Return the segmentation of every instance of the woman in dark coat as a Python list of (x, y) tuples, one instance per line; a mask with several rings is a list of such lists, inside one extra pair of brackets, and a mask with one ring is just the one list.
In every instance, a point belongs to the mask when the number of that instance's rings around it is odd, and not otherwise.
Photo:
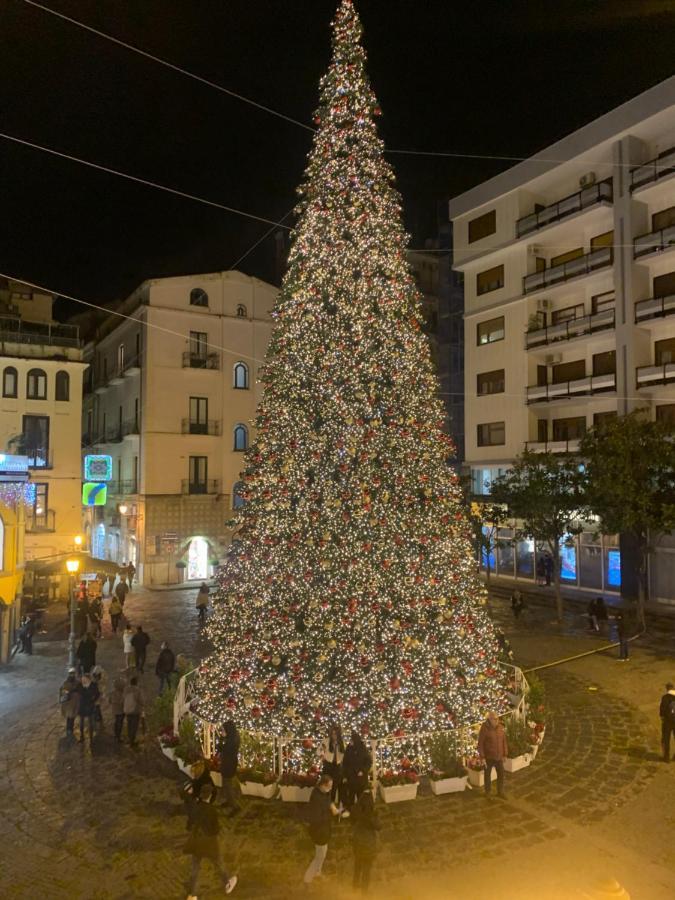
[(224, 796), (223, 806), (229, 807), (233, 816), (241, 810), (235, 794), (233, 780), (236, 775), (238, 767), (238, 756), (240, 744), (240, 738), (235, 723), (230, 720), (225, 723), (224, 730), (224, 737), (220, 739), (217, 745)]
[(187, 828), (189, 835), (183, 849), (184, 853), (192, 857), (192, 865), (189, 891), (191, 896), (195, 895), (200, 866), (203, 859), (208, 859), (219, 874), (226, 894), (231, 893), (237, 882), (237, 876), (230, 877), (223, 867), (219, 843), (220, 819), (217, 811), (213, 804), (214, 792), (209, 794), (209, 786), (196, 787), (193, 781), (185, 786), (185, 798), (187, 809)]
[(351, 809), (364, 781), (367, 783), (369, 771), (372, 765), (372, 758), (365, 744), (359, 734), (353, 730), (348, 744), (345, 750), (342, 767), (343, 781), (340, 794), (341, 801), (346, 809)]
[(352, 810), (352, 838), (354, 854), (354, 865), (353, 886), (354, 890), (366, 894), (369, 888), (372, 868), (377, 850), (377, 832), (381, 827), (374, 805), (372, 794), (368, 786), (367, 779), (360, 782), (358, 793), (358, 800)]

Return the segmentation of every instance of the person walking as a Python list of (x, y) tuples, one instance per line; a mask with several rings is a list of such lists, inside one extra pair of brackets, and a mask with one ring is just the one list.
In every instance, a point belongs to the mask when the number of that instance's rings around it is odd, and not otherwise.
[(136, 572), (136, 568), (131, 560), (129, 562), (127, 567), (127, 571), (129, 590), (131, 590)]
[(588, 604), (587, 611), (589, 622), (589, 629), (598, 632), (599, 628), (597, 610), (597, 599), (591, 599)]
[(604, 631), (608, 621), (608, 611), (603, 597), (597, 597), (595, 603), (596, 617), (599, 631)]
[(240, 812), (240, 806), (236, 796), (233, 781), (238, 769), (238, 758), (240, 743), (240, 737), (235, 724), (232, 720), (227, 720), (224, 726), (224, 736), (217, 742), (217, 751), (220, 761), (220, 769), (224, 798), (223, 805), (229, 808), (231, 817)]
[(156, 674), (159, 679), (159, 695), (163, 692), (165, 686), (170, 688), (170, 682), (171, 676), (175, 670), (175, 655), (166, 641), (161, 644), (160, 652), (156, 663), (155, 670)]
[(323, 762), (322, 769), (322, 773), (330, 776), (333, 782), (332, 786), (331, 797), (332, 801), (335, 802), (339, 786), (341, 785), (342, 779), (342, 766), (345, 750), (345, 746), (341, 731), (338, 725), (334, 725), (330, 728), (328, 737), (323, 740), (322, 745), (322, 756)]
[(372, 765), (372, 757), (358, 732), (352, 731), (349, 742), (345, 749), (342, 766), (342, 775), (343, 779), (340, 792), (340, 799), (346, 810), (351, 810), (357, 798), (362, 791), (364, 779), (367, 785), (369, 771)]
[(66, 737), (74, 737), (74, 727), (75, 719), (79, 712), (80, 692), (75, 668), (71, 667), (68, 671), (67, 677), (60, 689), (59, 697), (61, 714), (66, 719)]
[(552, 557), (550, 553), (546, 553), (544, 557), (544, 566), (545, 582), (546, 586), (551, 586), (554, 562)]
[(82, 676), (80, 691), (79, 707), (78, 711), (80, 730), (79, 742), (84, 743), (84, 726), (86, 721), (88, 725), (90, 746), (93, 742), (95, 709), (99, 694), (98, 686), (88, 674)]
[(105, 695), (107, 680), (104, 669), (99, 665), (95, 665), (91, 671), (92, 681), (98, 686), (98, 697), (96, 701), (94, 719), (98, 730), (99, 725), (103, 728), (103, 717), (101, 705), (104, 699)]
[(80, 642), (77, 649), (76, 655), (81, 673), (89, 673), (96, 663), (96, 655), (97, 643), (91, 634), (88, 631)]
[(25, 653), (28, 655), (32, 655), (32, 640), (34, 632), (34, 625), (30, 616), (25, 616), (22, 621), (20, 629), (19, 628), (20, 653)]
[(372, 793), (369, 787), (367, 778), (361, 778), (357, 788), (357, 801), (352, 810), (352, 839), (354, 858), (353, 889), (361, 893), (366, 894), (369, 888), (372, 868), (377, 851), (377, 833), (381, 827), (375, 808)]
[(675, 686), (671, 681), (665, 684), (666, 693), (661, 697), (659, 712), (661, 719), (661, 730), (663, 757), (664, 762), (670, 762), (670, 745), (671, 737), (675, 732)]
[(121, 743), (124, 720), (124, 696), (126, 684), (123, 678), (119, 677), (114, 680), (112, 690), (109, 695), (109, 701), (114, 724), (114, 738), (117, 743)]
[(134, 650), (135, 658), (135, 664), (137, 671), (143, 674), (147, 651), (147, 647), (150, 642), (150, 638), (148, 634), (144, 632), (141, 625), (138, 625), (131, 642)]
[(521, 613), (525, 606), (522, 593), (517, 589), (512, 592), (510, 600), (513, 614), (516, 621), (519, 619)]
[(543, 554), (538, 557), (536, 565), (536, 581), (537, 585), (543, 585), (545, 581), (546, 575), (546, 568)]
[(214, 804), (215, 793), (211, 784), (197, 785), (193, 782), (188, 782), (184, 788), (187, 816), (187, 828), (189, 835), (182, 851), (191, 857), (191, 870), (188, 889), (189, 893), (188, 900), (197, 900), (195, 893), (197, 886), (200, 868), (204, 859), (208, 860), (220, 876), (225, 894), (230, 894), (234, 889), (239, 878), (235, 875), (230, 876), (223, 866), (219, 844), (220, 818)]
[(111, 623), (111, 627), (114, 634), (117, 634), (117, 630), (119, 626), (120, 620), (122, 613), (122, 605), (117, 597), (114, 595), (109, 604), (109, 612)]
[(207, 611), (209, 603), (209, 589), (206, 582), (202, 582), (197, 595), (196, 602), (196, 607), (200, 625), (205, 623)]
[(127, 733), (130, 747), (137, 748), (137, 734), (139, 725), (141, 718), (144, 714), (144, 699), (143, 694), (138, 684), (138, 680), (136, 676), (132, 676), (124, 691), (123, 700), (123, 713), (126, 719), (127, 725)]
[(122, 577), (116, 587), (115, 586), (114, 594), (119, 601), (122, 607), (124, 607), (126, 597), (129, 591), (129, 588), (124, 578)]
[(490, 711), (480, 729), (478, 739), (478, 755), (485, 760), (484, 784), (486, 797), (491, 797), (491, 778), (493, 768), (497, 773), (497, 793), (500, 798), (505, 799), (504, 786), (504, 766), (503, 761), (508, 753), (507, 739), (504, 728), (496, 712)]
[(126, 626), (122, 634), (123, 646), (123, 650), (125, 658), (126, 669), (133, 668), (134, 662), (134, 649), (133, 642), (134, 634), (131, 623), (127, 622)]
[(629, 657), (629, 646), (627, 638), (627, 634), (626, 623), (622, 612), (618, 612), (615, 617), (619, 647), (619, 652), (618, 661), (628, 661)]
[(322, 869), (326, 856), (332, 828), (332, 816), (339, 815), (337, 808), (330, 798), (334, 787), (332, 777), (328, 774), (322, 774), (318, 783), (312, 791), (307, 809), (307, 818), (309, 835), (314, 845), (314, 856), (305, 872), (303, 881), (305, 885), (311, 884), (314, 878), (322, 874)]

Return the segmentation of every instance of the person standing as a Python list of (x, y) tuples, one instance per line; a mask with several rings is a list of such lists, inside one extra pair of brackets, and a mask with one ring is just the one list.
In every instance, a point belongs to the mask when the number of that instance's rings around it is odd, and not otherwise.
[(113, 596), (109, 605), (109, 612), (113, 634), (116, 634), (118, 629), (122, 612), (122, 605), (117, 597)]
[(100, 597), (96, 597), (89, 602), (89, 619), (91, 623), (95, 638), (100, 640), (102, 632), (101, 625), (103, 614), (103, 606)]
[(665, 684), (666, 693), (661, 697), (659, 713), (661, 718), (661, 728), (663, 759), (666, 763), (670, 761), (670, 745), (671, 737), (675, 732), (675, 686), (671, 681)]
[(117, 743), (122, 742), (122, 734), (124, 719), (124, 694), (126, 685), (124, 679), (117, 677), (114, 682), (112, 690), (109, 695), (109, 701), (114, 723), (114, 738)]
[(129, 590), (131, 590), (136, 572), (136, 568), (131, 560), (129, 562), (127, 568)]
[(197, 900), (195, 893), (202, 861), (206, 858), (219, 874), (225, 894), (231, 894), (238, 881), (237, 875), (230, 876), (223, 867), (219, 842), (220, 818), (213, 803), (215, 795), (211, 784), (197, 785), (192, 781), (185, 785), (185, 800), (187, 808), (187, 828), (189, 835), (182, 851), (191, 857), (191, 869), (188, 900)]
[(368, 892), (372, 868), (377, 850), (377, 833), (381, 826), (374, 805), (373, 797), (369, 787), (367, 778), (362, 778), (357, 788), (357, 801), (352, 811), (352, 838), (354, 857), (353, 890), (364, 894)]
[(322, 747), (322, 756), (323, 762), (322, 773), (330, 776), (332, 780), (332, 789), (331, 798), (334, 803), (335, 801), (338, 789), (342, 781), (342, 766), (345, 750), (345, 746), (341, 731), (339, 726), (335, 725), (330, 728), (328, 737), (323, 740)]
[(131, 641), (134, 650), (135, 658), (135, 664), (137, 671), (143, 674), (147, 651), (147, 647), (150, 642), (150, 638), (148, 634), (144, 632), (141, 625), (139, 625)]
[(91, 679), (89, 675), (85, 674), (82, 678), (80, 690), (80, 696), (78, 713), (79, 717), (80, 731), (79, 742), (84, 742), (84, 726), (86, 721), (88, 725), (90, 746), (93, 742), (94, 732), (94, 720), (96, 704), (99, 696), (99, 692), (98, 685)]
[(507, 739), (504, 728), (496, 712), (490, 711), (480, 729), (478, 739), (478, 755), (485, 760), (486, 766), (484, 774), (485, 797), (491, 797), (491, 779), (493, 767), (497, 773), (497, 792), (499, 797), (504, 799), (504, 766), (503, 761), (508, 753)]
[(209, 603), (209, 589), (206, 582), (202, 582), (197, 595), (196, 602), (196, 608), (198, 613), (199, 623), (203, 625), (206, 619), (206, 616)]
[(133, 668), (134, 660), (134, 649), (133, 642), (134, 634), (131, 625), (128, 621), (122, 634), (123, 644), (123, 650), (125, 658), (126, 669)]
[(591, 599), (588, 604), (587, 611), (589, 622), (589, 630), (599, 631), (597, 604), (597, 599)]
[(126, 597), (129, 591), (129, 588), (124, 578), (122, 577), (116, 587), (115, 586), (114, 594), (119, 601), (122, 607), (124, 607)]
[(546, 586), (551, 586), (554, 562), (552, 557), (550, 553), (546, 553), (544, 557), (544, 566), (545, 582)]
[(163, 692), (165, 685), (170, 688), (170, 678), (175, 669), (175, 655), (169, 647), (167, 642), (162, 642), (160, 652), (156, 664), (155, 670), (156, 674), (159, 679), (159, 695)]
[(307, 810), (307, 818), (309, 834), (314, 846), (314, 856), (304, 875), (304, 883), (307, 885), (311, 884), (314, 878), (322, 874), (322, 867), (326, 857), (332, 826), (332, 816), (339, 815), (338, 810), (330, 798), (334, 786), (333, 780), (329, 774), (322, 774), (318, 783), (314, 788), (311, 794)]
[(345, 749), (342, 766), (343, 781), (341, 786), (340, 799), (347, 810), (351, 809), (357, 798), (362, 791), (364, 779), (367, 785), (369, 771), (372, 765), (372, 758), (362, 738), (356, 731), (352, 731), (349, 742)]
[(603, 597), (597, 597), (595, 603), (596, 617), (599, 631), (604, 631), (606, 625), (608, 621), (608, 611)]
[(536, 581), (537, 585), (543, 585), (545, 581), (546, 575), (546, 568), (543, 554), (538, 557), (536, 565)]
[(101, 705), (104, 699), (107, 681), (105, 672), (100, 665), (95, 665), (91, 671), (92, 681), (97, 685), (98, 691), (98, 697), (96, 701), (94, 719), (98, 730), (99, 725), (103, 728), (103, 717)]
[(224, 737), (220, 739), (217, 745), (217, 750), (220, 761), (220, 768), (224, 797), (223, 806), (230, 808), (230, 815), (235, 815), (241, 810), (234, 791), (233, 779), (236, 775), (238, 767), (238, 756), (240, 744), (240, 737), (235, 724), (231, 719), (224, 724)]
[(123, 702), (123, 713), (126, 718), (127, 726), (127, 734), (129, 741), (130, 747), (137, 748), (137, 734), (140, 721), (144, 713), (144, 699), (143, 694), (139, 686), (137, 676), (132, 676), (124, 691)]
[(87, 632), (84, 637), (79, 643), (76, 654), (79, 664), (80, 672), (85, 673), (89, 673), (96, 663), (96, 655), (97, 643), (91, 634)]
[(76, 674), (76, 669), (72, 667), (68, 670), (67, 678), (61, 687), (59, 696), (61, 713), (66, 721), (66, 736), (74, 736), (74, 723), (79, 711), (80, 696), (79, 685)]
[(518, 620), (521, 613), (524, 607), (524, 603), (522, 593), (516, 589), (511, 595), (511, 606), (515, 621)]

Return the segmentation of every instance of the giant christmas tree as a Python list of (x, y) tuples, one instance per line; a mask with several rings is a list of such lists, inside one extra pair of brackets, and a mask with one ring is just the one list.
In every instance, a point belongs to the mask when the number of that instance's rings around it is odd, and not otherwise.
[(244, 507), (237, 512), (238, 542), (220, 576), (220, 589), (209, 633), (217, 649), (200, 668), (198, 713), (215, 723), (232, 718), (241, 728), (271, 736), (318, 737), (335, 721), (375, 738), (447, 729), (481, 720), (487, 708), (503, 706), (493, 629), (484, 611), (485, 593), (478, 581), (456, 475), (445, 465), (451, 443), (441, 429), (443, 416), (417, 292), (406, 263), (400, 202), (374, 121), (381, 112), (367, 80), (359, 19), (350, 0), (342, 0), (334, 21), (333, 60), (321, 83), (321, 101), (288, 264), (275, 314), (276, 322), (262, 377), (265, 387), (256, 422), (257, 439), (246, 457)]

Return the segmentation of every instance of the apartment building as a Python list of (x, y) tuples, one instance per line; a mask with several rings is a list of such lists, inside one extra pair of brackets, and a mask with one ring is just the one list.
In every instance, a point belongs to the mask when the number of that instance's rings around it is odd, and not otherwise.
[(52, 557), (72, 550), (74, 538), (82, 529), (81, 502), (81, 463), (80, 446), (83, 374), (86, 367), (77, 327), (54, 322), (52, 312), (54, 297), (17, 282), (3, 280), (0, 284), (0, 367), (1, 371), (0, 446), (5, 453), (18, 454), (27, 458), (32, 486), (25, 514), (25, 559), (30, 560)]
[[(465, 278), (465, 458), (476, 495), (489, 492), (489, 483), (525, 448), (574, 453), (584, 432), (609, 417), (646, 407), (654, 418), (675, 423), (675, 78), (668, 79), (521, 163), (449, 202), (454, 231), (454, 266)], [(620, 548), (618, 538), (597, 538), (589, 532), (565, 543), (562, 576), (566, 584), (590, 591), (620, 591)], [(650, 575), (651, 598), (654, 603), (675, 603), (675, 538), (664, 537), (653, 557)], [(525, 540), (516, 546), (506, 542), (498, 549), (494, 563), (501, 575), (532, 579), (536, 547)]]
[(90, 509), (86, 527), (94, 555), (120, 562), (134, 561), (140, 579), (148, 584), (208, 578), (230, 541), (232, 511), (244, 500), (240, 497), (242, 458), (252, 438), (252, 423), (260, 394), (257, 378), (272, 330), (271, 312), (277, 295), (276, 287), (234, 271), (206, 274), (155, 279), (143, 283), (103, 324), (96, 339), (84, 349), (91, 366), (83, 410), (84, 453), (102, 453), (113, 457), (113, 478), (108, 484), (106, 505)]

